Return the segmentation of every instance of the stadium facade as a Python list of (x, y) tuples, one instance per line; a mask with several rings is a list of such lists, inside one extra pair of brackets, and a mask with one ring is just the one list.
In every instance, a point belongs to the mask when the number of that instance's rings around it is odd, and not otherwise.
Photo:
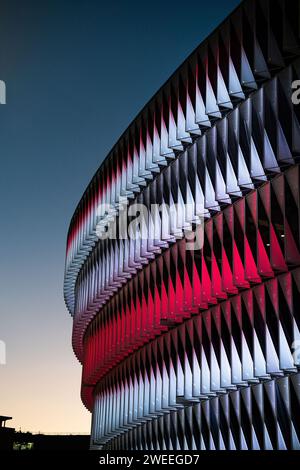
[[(83, 195), (72, 218), (68, 232), (64, 289), (66, 304), (73, 318), (73, 349), (83, 368), (81, 394), (83, 403), (92, 413), (91, 449), (190, 450), (300, 449), (300, 193), (299, 184), (300, 126), (300, 105), (293, 103), (293, 88), (300, 78), (300, 2), (296, 0), (249, 0), (242, 3), (184, 62), (136, 117), (103, 162)], [(134, 226), (135, 236), (121, 236), (120, 217), (137, 204), (146, 208), (142, 218), (146, 225), (146, 237), (141, 236), (138, 226)], [(126, 230), (133, 220), (130, 216), (125, 222)], [(154, 205), (163, 206), (162, 210), (150, 210)], [(116, 224), (115, 236), (108, 235)]]

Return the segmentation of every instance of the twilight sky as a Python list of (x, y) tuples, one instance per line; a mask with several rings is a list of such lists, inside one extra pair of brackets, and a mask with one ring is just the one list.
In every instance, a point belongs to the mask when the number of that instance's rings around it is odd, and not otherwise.
[(7, 105), (0, 105), (0, 200), (1, 222), (0, 265), (0, 340), (6, 343), (7, 365), (0, 365), (0, 414), (13, 415), (12, 425), (23, 430), (47, 432), (90, 432), (90, 416), (80, 401), (81, 368), (73, 354), (71, 346), (71, 319), (63, 302), (63, 278), (66, 235), (70, 218), (81, 195), (99, 165), (115, 142), (142, 107), (195, 47), (239, 4), (239, 0), (199, 0), (193, 3), (175, 0), (128, 1), (72, 0), (2, 0), (0, 4), (0, 79), (5, 81), (7, 89)]

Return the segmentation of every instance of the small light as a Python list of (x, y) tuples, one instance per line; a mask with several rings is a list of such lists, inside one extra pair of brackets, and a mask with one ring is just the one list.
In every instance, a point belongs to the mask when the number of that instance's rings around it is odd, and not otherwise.
[(286, 236), (283, 234), (281, 234), (281, 238), (284, 238)]
[(269, 247), (270, 247), (270, 243), (267, 243), (266, 246)]

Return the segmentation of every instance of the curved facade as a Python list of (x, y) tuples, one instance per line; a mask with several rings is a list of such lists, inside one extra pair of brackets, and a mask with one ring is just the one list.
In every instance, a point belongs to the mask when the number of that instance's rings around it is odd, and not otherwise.
[[(64, 289), (66, 304), (73, 318), (73, 349), (83, 367), (81, 396), (84, 404), (92, 413), (92, 448), (121, 449), (300, 449), (300, 195), (299, 191), (300, 109), (292, 92), (300, 78), (300, 2), (296, 0), (250, 0), (242, 3), (188, 58), (138, 115), (107, 156), (86, 190), (73, 216), (68, 233)], [(143, 234), (138, 225), (132, 225), (132, 213), (126, 220), (122, 217), (137, 205), (147, 210), (135, 212), (146, 228)]]

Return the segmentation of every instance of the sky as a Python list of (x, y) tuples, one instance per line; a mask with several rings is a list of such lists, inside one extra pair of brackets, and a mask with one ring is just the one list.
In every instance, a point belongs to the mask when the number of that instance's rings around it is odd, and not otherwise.
[(6, 365), (0, 365), (0, 415), (14, 416), (10, 425), (24, 431), (54, 433), (88, 433), (90, 429), (90, 414), (80, 401), (81, 368), (72, 351), (71, 342), (72, 321), (63, 301), (63, 281), (66, 235), (72, 214), (85, 188), (110, 149), (143, 106), (201, 41), (239, 4), (239, 0), (199, 0), (193, 3), (175, 0), (128, 1), (72, 0), (0, 0), (0, 79), (6, 83), (6, 105), (0, 105), (0, 210), (1, 217), (0, 248), (0, 343), (6, 347)]

